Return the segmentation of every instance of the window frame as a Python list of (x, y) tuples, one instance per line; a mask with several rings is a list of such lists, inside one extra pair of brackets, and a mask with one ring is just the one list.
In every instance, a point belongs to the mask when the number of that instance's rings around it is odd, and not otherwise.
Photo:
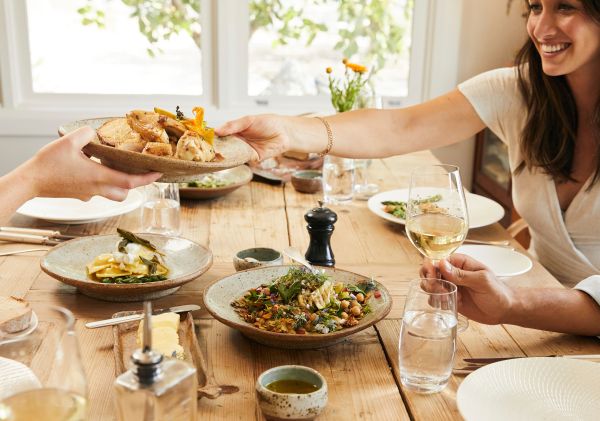
[[(0, 135), (47, 135), (56, 131), (57, 123), (91, 116), (116, 115), (132, 108), (150, 108), (157, 104), (187, 108), (202, 104), (216, 125), (241, 115), (268, 112), (291, 114), (306, 112), (332, 113), (333, 110), (326, 95), (297, 97), (290, 96), (251, 97), (247, 95), (248, 63), (248, 3), (237, 0), (201, 0), (203, 96), (157, 95), (71, 94), (34, 93), (32, 88), (30, 54), (27, 25), (27, 6), (24, 0), (1, 0), (0, 10)], [(431, 36), (431, 8), (435, 0), (420, 0), (414, 2), (408, 97), (382, 97), (383, 106), (387, 108), (410, 105), (422, 101), (426, 82), (429, 45), (426, 40)]]

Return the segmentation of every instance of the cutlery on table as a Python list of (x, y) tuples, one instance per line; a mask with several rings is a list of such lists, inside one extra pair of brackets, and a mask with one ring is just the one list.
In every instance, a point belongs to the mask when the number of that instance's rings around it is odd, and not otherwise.
[[(99, 321), (89, 322), (84, 325), (88, 328), (95, 328), (109, 326), (132, 321), (143, 320), (143, 313), (126, 316), (118, 317)], [(201, 306), (195, 305), (180, 305), (182, 306), (177, 306), (166, 309), (155, 311), (154, 315), (160, 314), (168, 312), (181, 313), (199, 310)]]
[(514, 247), (510, 246), (510, 241), (506, 240), (492, 240), (488, 241), (469, 239), (468, 238), (464, 240), (465, 245), (466, 244), (474, 244), (487, 245), (500, 246), (513, 248)]
[(76, 236), (62, 234), (58, 231), (52, 230), (36, 229), (12, 227), (0, 227), (0, 240), (4, 241), (21, 243), (38, 244), (52, 246), (71, 239), (76, 238)]
[[(503, 357), (481, 358), (465, 358), (462, 360), (466, 365), (462, 367), (457, 367), (452, 371), (456, 374), (466, 374), (492, 363), (513, 359), (522, 358), (532, 358), (527, 356), (516, 356), (512, 357)], [(550, 357), (585, 360), (595, 362), (600, 362), (600, 354), (578, 355), (574, 354), (572, 355), (547, 355), (542, 357)]]
[(24, 253), (40, 251), (44, 251), (47, 252), (48, 250), (49, 249), (39, 248), (34, 248), (30, 249), (27, 249), (17, 250), (5, 252), (0, 253), (0, 256), (7, 256)]

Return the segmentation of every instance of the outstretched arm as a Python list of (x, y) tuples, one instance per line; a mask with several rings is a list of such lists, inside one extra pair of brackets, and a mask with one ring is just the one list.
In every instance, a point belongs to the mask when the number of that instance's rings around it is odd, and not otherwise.
[[(439, 267), (442, 278), (458, 285), (458, 310), (467, 317), (484, 324), (512, 324), (530, 328), (566, 333), (593, 336), (600, 335), (600, 305), (585, 292), (575, 289), (551, 288), (515, 288), (496, 278), (488, 268), (470, 257), (455, 253), (446, 261), (441, 261)], [(421, 270), (421, 275), (427, 277), (436, 276), (435, 268), (428, 261)]]
[[(326, 117), (330, 125), (334, 139), (332, 154), (352, 158), (371, 158), (384, 157), (448, 145), (466, 139), (484, 128), (484, 124), (464, 95), (457, 89), (447, 94), (418, 105), (401, 109), (380, 110), (366, 109), (338, 114)], [(314, 118), (271, 115), (248, 116), (229, 122), (216, 130), (218, 135), (236, 134), (244, 139), (258, 152), (260, 159), (271, 157), (288, 150), (304, 152), (320, 152), (326, 149), (328, 139), (326, 130), (322, 122)]]
[(95, 132), (89, 127), (80, 129), (50, 143), (37, 152), (35, 156), (5, 176), (0, 177), (0, 224), (5, 223), (24, 202), (35, 197), (67, 197), (88, 200), (95, 195), (101, 195), (113, 200), (123, 201), (127, 196), (128, 190), (155, 181), (161, 176), (157, 173), (151, 173), (140, 175), (130, 175), (106, 167), (86, 157), (81, 149), (94, 138)]

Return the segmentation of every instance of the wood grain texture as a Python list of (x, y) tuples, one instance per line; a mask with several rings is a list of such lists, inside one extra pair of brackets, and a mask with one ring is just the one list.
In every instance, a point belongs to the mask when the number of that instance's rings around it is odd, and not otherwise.
[[(332, 207), (340, 216), (331, 240), (338, 267), (373, 277), (388, 288), (394, 301), (388, 317), (376, 325), (332, 347), (307, 351), (274, 349), (257, 344), (212, 318), (204, 308), (194, 313), (201, 350), (207, 361), (206, 373), (210, 382), (238, 387), (240, 391), (212, 400), (199, 400), (199, 417), (208, 420), (263, 420), (255, 397), (254, 382), (263, 370), (282, 364), (303, 364), (319, 370), (330, 384), (329, 403), (320, 420), (461, 420), (456, 405), (456, 391), (464, 377), (453, 376), (448, 387), (441, 393), (433, 395), (416, 395), (401, 387), (398, 363), (398, 339), (404, 303), (410, 281), (417, 277), (422, 259), (403, 233), (403, 225), (390, 223), (371, 214), (364, 201), (355, 201), (350, 206)], [(305, 252), (309, 239), (303, 215), (317, 205), (320, 195), (297, 193), (290, 184), (274, 185), (252, 182), (226, 196), (209, 201), (182, 200), (182, 235), (211, 249), (215, 256), (213, 265), (208, 271), (173, 294), (155, 301), (154, 308), (161, 308), (190, 303), (203, 305), (202, 294), (207, 285), (234, 272), (232, 255), (243, 248), (266, 246), (281, 250), (290, 244)], [(39, 270), (39, 256), (9, 256), (0, 258), (0, 294), (27, 298), (42, 319), (43, 329), (53, 329), (44, 319), (46, 305), (53, 304), (69, 308), (77, 317), (77, 330), (89, 384), (90, 420), (113, 420), (114, 342), (111, 328), (87, 329), (83, 325), (89, 321), (104, 319), (119, 311), (141, 310), (141, 303), (116, 303), (99, 301), (77, 293), (76, 289), (58, 282)], [(459, 335), (456, 362), (465, 357), (480, 357), (582, 353), (600, 353), (600, 343), (595, 339), (556, 334), (511, 326), (484, 326), (471, 321), (469, 329)], [(410, 173), (416, 167), (437, 162), (428, 151), (405, 156), (373, 161), (369, 176), (380, 185), (381, 191), (407, 187)], [(114, 233), (117, 226), (137, 232), (140, 228), (140, 210), (123, 216), (87, 225), (62, 226), (19, 216), (10, 221), (14, 226), (59, 229), (65, 233), (90, 234)], [(523, 287), (540, 286), (563, 287), (536, 261), (531, 272), (505, 280), (512, 285)], [(469, 231), (469, 237), (482, 240), (510, 239), (504, 229), (498, 224)], [(23, 245), (0, 244), (0, 252), (22, 248)]]

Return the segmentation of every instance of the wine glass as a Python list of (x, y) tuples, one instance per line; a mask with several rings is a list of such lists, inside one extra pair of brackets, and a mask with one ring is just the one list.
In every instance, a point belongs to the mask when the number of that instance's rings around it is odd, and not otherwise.
[(11, 420), (82, 421), (86, 419), (87, 393), (86, 381), (74, 328), (75, 320), (70, 310), (59, 307), (45, 308), (39, 324), (32, 332), (21, 335), (4, 335), (0, 340), (0, 370), (3, 374), (0, 379), (0, 421)]
[[(464, 241), (468, 232), (468, 214), (465, 195), (458, 166), (449, 165), (432, 165), (414, 170), (411, 175), (408, 199), (406, 209), (406, 220), (405, 227), (408, 237), (414, 246), (426, 257), (430, 259), (437, 271), (439, 261), (451, 255)], [(464, 331), (468, 326), (468, 320), (463, 316), (459, 315), (458, 332)]]

